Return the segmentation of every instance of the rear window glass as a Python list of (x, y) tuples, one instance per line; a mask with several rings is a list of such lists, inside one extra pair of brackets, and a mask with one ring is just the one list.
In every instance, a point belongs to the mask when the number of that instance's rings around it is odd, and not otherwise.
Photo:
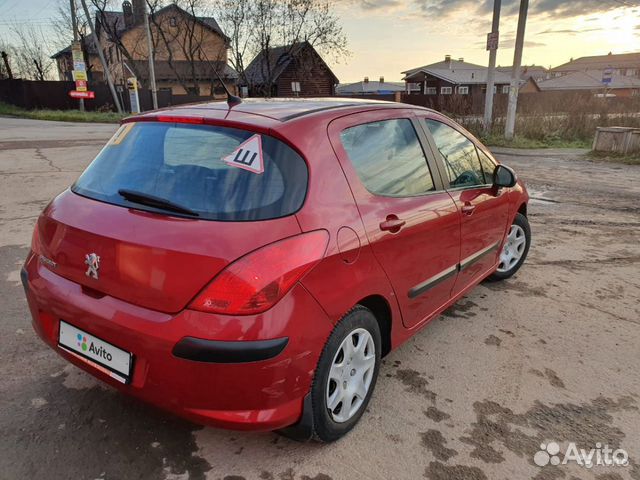
[[(157, 122), (142, 122), (123, 125), (71, 188), (75, 193), (101, 201), (132, 208), (162, 212), (162, 207), (145, 205), (125, 199), (118, 191), (127, 190), (161, 199), (196, 213), (198, 218), (227, 221), (245, 221), (273, 219), (293, 214), (302, 206), (306, 193), (308, 177), (307, 167), (303, 158), (287, 145), (277, 139), (243, 130), (223, 127)], [(224, 161), (230, 158), (240, 160), (248, 158), (236, 155), (236, 149), (250, 138), (250, 143), (261, 145), (263, 163), (261, 171), (244, 168), (241, 162), (231, 165)], [(173, 211), (165, 211), (172, 216), (177, 214)]]

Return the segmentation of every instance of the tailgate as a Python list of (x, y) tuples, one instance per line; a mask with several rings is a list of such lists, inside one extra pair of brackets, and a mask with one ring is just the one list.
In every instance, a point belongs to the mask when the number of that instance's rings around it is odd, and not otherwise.
[[(282, 238), (301, 233), (294, 216), (256, 222), (225, 222), (174, 217), (116, 206), (94, 200), (66, 191), (54, 200), (39, 219), (37, 224), (41, 254), (54, 262), (55, 266), (47, 265), (58, 275), (88, 287), (87, 293), (109, 295), (143, 307), (170, 313), (182, 310), (212, 278), (229, 263), (254, 249)], [(97, 276), (92, 274), (86, 260), (91, 253), (99, 257)]]

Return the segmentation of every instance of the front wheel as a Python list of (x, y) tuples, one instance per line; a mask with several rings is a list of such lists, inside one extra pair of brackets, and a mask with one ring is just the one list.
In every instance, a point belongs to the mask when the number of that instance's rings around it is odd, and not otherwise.
[(515, 274), (525, 261), (529, 250), (531, 239), (531, 232), (529, 223), (527, 219), (524, 215), (517, 213), (511, 226), (500, 255), (500, 262), (497, 269), (489, 278), (491, 280), (501, 280), (506, 279)]
[(380, 364), (381, 342), (380, 330), (375, 317), (370, 310), (362, 306), (356, 306), (339, 322), (330, 336), (321, 355), (311, 391), (314, 422), (315, 438), (320, 441), (329, 442), (337, 440), (348, 432), (356, 425), (366, 408), (376, 384)]

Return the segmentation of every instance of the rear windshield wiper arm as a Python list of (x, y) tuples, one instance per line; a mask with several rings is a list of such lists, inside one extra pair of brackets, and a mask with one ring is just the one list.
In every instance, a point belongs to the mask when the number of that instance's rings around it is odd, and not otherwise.
[(155, 207), (166, 210), (193, 216), (199, 216), (198, 213), (186, 207), (179, 205), (168, 200), (145, 193), (133, 190), (123, 189), (119, 189), (118, 193), (127, 200), (135, 203)]

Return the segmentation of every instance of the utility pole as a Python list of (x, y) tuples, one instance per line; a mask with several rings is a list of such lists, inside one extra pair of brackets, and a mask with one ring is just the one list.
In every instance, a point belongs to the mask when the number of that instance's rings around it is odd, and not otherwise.
[(149, 64), (150, 84), (152, 96), (153, 106), (154, 109), (158, 109), (157, 90), (155, 75), (154, 56), (154, 52), (152, 38), (150, 28), (148, 15), (147, 8), (147, 4), (146, 0), (144, 2), (144, 23), (147, 36), (148, 51), (149, 59)]
[(513, 67), (509, 92), (508, 106), (505, 129), (505, 138), (509, 140), (513, 138), (515, 127), (518, 94), (520, 78), (522, 55), (528, 7), (528, 0), (521, 0), (519, 14), (516, 38)]
[[(70, 0), (70, 10), (72, 23), (73, 33), (73, 37), (75, 43), (79, 40), (78, 24), (77, 21), (75, 0)], [(80, 98), (79, 101), (79, 110), (82, 112), (85, 112), (84, 99)], [(82, 44), (81, 47), (82, 49)]]
[(484, 116), (483, 125), (485, 133), (489, 133), (492, 125), (492, 116), (494, 93), (494, 85), (496, 58), (499, 40), (499, 25), (501, 5), (501, 0), (494, 0), (492, 28), (487, 40), (487, 48), (490, 52), (489, 57), (489, 65), (487, 75)]
[(104, 74), (106, 78), (116, 107), (119, 114), (123, 114), (123, 111), (120, 103), (112, 80), (111, 75), (95, 31), (95, 27), (86, 4), (86, 0), (81, 0), (83, 8), (91, 33), (92, 37), (104, 71)]

